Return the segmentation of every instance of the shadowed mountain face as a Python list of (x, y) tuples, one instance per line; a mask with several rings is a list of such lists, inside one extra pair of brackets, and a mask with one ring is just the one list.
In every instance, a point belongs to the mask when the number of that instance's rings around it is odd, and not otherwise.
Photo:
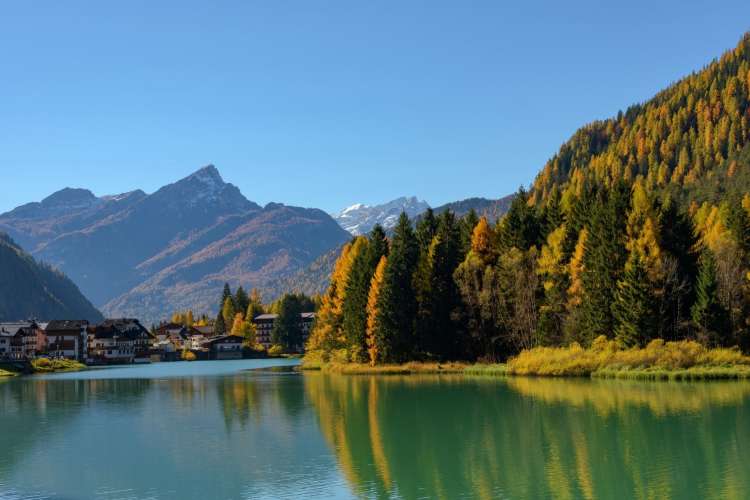
[(0, 321), (12, 321), (33, 318), (44, 320), (63, 317), (98, 321), (102, 319), (102, 315), (81, 293), (74, 283), (60, 272), (48, 266), (37, 262), (4, 233), (0, 233), (0, 306)]
[(19, 240), (33, 255), (57, 266), (72, 278), (89, 298), (109, 316), (136, 316), (148, 321), (163, 317), (178, 308), (193, 308), (199, 311), (213, 311), (224, 282), (259, 288), (306, 266), (322, 253), (339, 245), (349, 237), (330, 216), (319, 210), (271, 204), (263, 208), (245, 198), (236, 186), (224, 182), (216, 168), (210, 165), (147, 196), (143, 191), (98, 198), (84, 189), (64, 189), (37, 203), (30, 203), (0, 216), (0, 228)]

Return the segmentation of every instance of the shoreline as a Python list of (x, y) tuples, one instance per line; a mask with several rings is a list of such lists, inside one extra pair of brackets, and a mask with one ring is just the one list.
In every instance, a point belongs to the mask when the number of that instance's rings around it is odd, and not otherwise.
[(299, 365), (299, 371), (305, 371), (354, 376), (361, 375), (389, 375), (450, 374), (471, 377), (481, 376), (494, 377), (561, 379), (607, 379), (653, 381), (696, 381), (729, 380), (743, 381), (750, 380), (750, 366), (741, 365), (727, 366), (697, 366), (681, 369), (667, 369), (650, 367), (644, 368), (606, 368), (587, 373), (574, 374), (568, 373), (557, 374), (523, 373), (515, 372), (504, 363), (492, 364), (477, 363), (473, 364), (461, 363), (433, 363), (409, 362), (408, 363), (370, 366), (365, 364), (311, 363)]

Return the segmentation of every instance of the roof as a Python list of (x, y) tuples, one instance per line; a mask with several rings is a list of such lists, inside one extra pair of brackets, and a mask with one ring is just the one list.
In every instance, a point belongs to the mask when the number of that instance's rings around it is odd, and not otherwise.
[(235, 335), (225, 335), (214, 337), (206, 341), (204, 344), (211, 345), (218, 343), (229, 341), (230, 342), (236, 342), (240, 343), (244, 341), (243, 337)]
[[(262, 314), (255, 317), (254, 321), (261, 320), (274, 320), (278, 318), (278, 314)], [(315, 317), (315, 312), (304, 312), (299, 314), (302, 319), (309, 319)]]
[(25, 321), (21, 322), (8, 322), (0, 323), (0, 336), (13, 336), (17, 334), (19, 330), (36, 327), (36, 324), (32, 321)]
[(214, 331), (214, 327), (212, 326), (193, 326), (193, 328), (199, 332), (204, 335), (213, 335)]
[(45, 330), (48, 331), (80, 330), (87, 327), (89, 323), (87, 320), (53, 320), (49, 321)]
[(275, 319), (278, 317), (278, 314), (262, 314), (255, 317), (254, 320), (258, 320)]
[(151, 336), (147, 329), (136, 319), (130, 318), (120, 318), (118, 319), (107, 319), (100, 324), (93, 327), (90, 330), (96, 338), (110, 338), (114, 336), (124, 336), (132, 340), (144, 335)]

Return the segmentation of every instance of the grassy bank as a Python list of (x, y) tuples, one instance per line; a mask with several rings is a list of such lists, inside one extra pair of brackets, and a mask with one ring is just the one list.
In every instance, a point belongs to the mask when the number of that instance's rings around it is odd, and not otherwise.
[(467, 365), (462, 363), (434, 363), (412, 362), (401, 364), (389, 364), (372, 366), (368, 364), (350, 363), (326, 363), (305, 361), (301, 366), (301, 370), (319, 370), (328, 373), (334, 373), (350, 375), (400, 375), (411, 374), (462, 373), (466, 369)]
[(35, 373), (65, 372), (66, 371), (77, 371), (86, 369), (86, 365), (73, 360), (63, 359), (55, 359), (39, 358), (32, 361), (32, 367)]
[(750, 357), (744, 355), (737, 349), (718, 348), (710, 349), (696, 342), (690, 341), (669, 342), (654, 340), (644, 348), (621, 349), (615, 342), (599, 336), (587, 350), (575, 343), (567, 347), (540, 347), (524, 351), (507, 362), (507, 373), (513, 375), (558, 376), (576, 376), (631, 379), (662, 380), (750, 379)]
[(643, 348), (623, 349), (613, 342), (601, 337), (594, 341), (591, 347), (586, 349), (575, 343), (566, 347), (540, 347), (524, 351), (504, 364), (424, 363), (420, 362), (371, 366), (367, 364), (341, 363), (304, 360), (301, 366), (302, 370), (320, 370), (324, 372), (351, 375), (383, 375), (394, 374), (399, 375), (421, 373), (457, 373), (475, 376), (511, 376), (582, 377), (646, 380), (693, 380), (750, 379), (750, 357), (744, 355), (737, 349), (717, 348), (709, 349), (694, 341), (665, 342), (657, 339)]

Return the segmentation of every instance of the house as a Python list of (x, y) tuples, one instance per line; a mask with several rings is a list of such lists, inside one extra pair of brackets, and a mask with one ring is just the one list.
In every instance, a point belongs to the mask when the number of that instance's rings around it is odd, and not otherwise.
[(170, 344), (177, 350), (181, 350), (185, 348), (190, 338), (189, 329), (183, 325), (178, 323), (164, 323), (154, 330), (154, 334), (155, 342), (161, 345), (166, 345), (165, 342)]
[(88, 357), (89, 362), (94, 363), (112, 364), (121, 363), (150, 363), (150, 345), (153, 338), (148, 331), (137, 319), (127, 318), (108, 319), (96, 326), (89, 328), (88, 333), (89, 342)]
[(24, 321), (20, 322), (12, 322), (0, 323), (0, 358), (24, 359), (34, 357), (45, 348), (45, 338), (43, 332), (35, 321)]
[(235, 359), (242, 359), (242, 343), (244, 339), (242, 337), (234, 335), (224, 335), (211, 338), (204, 343), (203, 346), (209, 348), (209, 355), (210, 359), (218, 360)]
[[(256, 317), (253, 321), (256, 328), (256, 342), (262, 345), (267, 349), (273, 345), (272, 334), (278, 314), (263, 314)], [(298, 346), (299, 351), (303, 349), (304, 344), (308, 337), (316, 314), (312, 312), (304, 312), (300, 314), (300, 320), (299, 325), (302, 331), (303, 346)]]
[(215, 329), (213, 325), (204, 325), (198, 326), (194, 325), (192, 328), (201, 334), (206, 338), (214, 337), (215, 333)]
[(60, 357), (77, 360), (85, 360), (88, 349), (88, 337), (87, 330), (89, 323), (85, 320), (53, 320), (48, 322), (44, 331), (46, 338), (46, 351), (49, 356), (54, 357)]

